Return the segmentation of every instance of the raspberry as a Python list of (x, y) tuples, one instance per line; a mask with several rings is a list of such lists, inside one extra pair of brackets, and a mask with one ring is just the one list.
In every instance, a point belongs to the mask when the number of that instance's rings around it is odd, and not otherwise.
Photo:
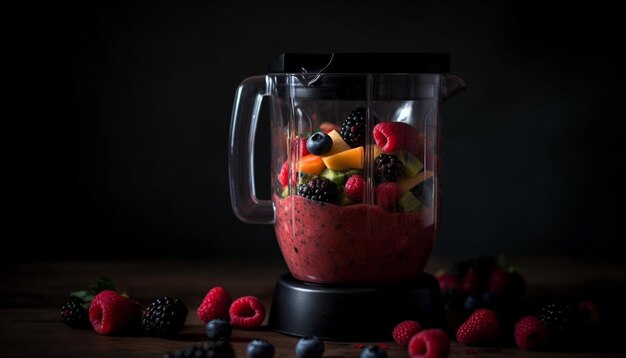
[(308, 151), (306, 143), (307, 143), (307, 138), (299, 137), (298, 136), (296, 144), (299, 152), (300, 157), (303, 157), (310, 154), (310, 152)]
[(580, 320), (585, 324), (593, 326), (598, 324), (600, 320), (600, 312), (599, 308), (597, 304), (591, 301), (586, 300), (579, 303), (578, 309), (580, 316)]
[(454, 275), (450, 273), (444, 273), (438, 277), (438, 280), (441, 291), (443, 295), (448, 289), (459, 290), (461, 286), (461, 283), (459, 279)]
[(480, 345), (494, 340), (498, 335), (500, 331), (500, 324), (494, 311), (487, 309), (478, 309), (459, 327), (456, 333), (456, 338), (458, 342), (467, 345)]
[(445, 332), (439, 329), (426, 329), (415, 334), (409, 342), (408, 353), (411, 358), (443, 358), (448, 356), (450, 351), (450, 342)]
[(104, 290), (97, 294), (92, 301), (89, 310), (89, 318), (94, 329), (98, 334), (107, 335), (117, 333), (125, 329), (130, 328), (139, 322), (140, 314), (140, 308), (135, 302), (128, 298), (121, 295), (114, 291), (108, 290)]
[(403, 149), (408, 151), (419, 159), (421, 150), (418, 138), (418, 133), (411, 125), (400, 122), (383, 122), (375, 125), (373, 131), (373, 135), (376, 145), (382, 149), (386, 153), (390, 153), (400, 149)]
[(287, 185), (288, 184), (289, 168), (289, 160), (286, 160), (283, 165), (282, 164), (281, 170), (278, 176), (278, 179), (280, 183), (283, 187)]
[(220, 318), (220, 319), (229, 320), (229, 307), (232, 303), (232, 299), (226, 290), (218, 286), (211, 289), (207, 294), (198, 308), (197, 313), (198, 316), (205, 324), (212, 320)]
[(245, 296), (237, 299), (232, 303), (229, 310), (231, 322), (230, 322), (233, 327), (247, 329), (253, 329), (259, 327), (262, 323), (265, 317), (265, 308), (258, 298), (251, 296)]
[(378, 185), (375, 192), (376, 198), (376, 204), (389, 211), (396, 211), (397, 202), (400, 195), (400, 189), (397, 183), (390, 182), (386, 182)]
[(537, 317), (531, 316), (526, 316), (518, 321), (515, 325), (514, 330), (514, 337), (516, 345), (521, 349), (530, 350), (534, 350), (542, 347), (549, 341), (549, 333), (547, 328)]
[(344, 191), (347, 197), (352, 200), (356, 202), (362, 202), (364, 190), (364, 180), (360, 175), (356, 174), (349, 177), (344, 186)]
[(488, 292), (492, 293), (497, 296), (503, 296), (508, 290), (511, 280), (510, 274), (498, 268), (491, 271), (489, 275), (488, 284)]
[(397, 325), (392, 332), (392, 336), (395, 342), (403, 346), (408, 346), (411, 339), (415, 334), (421, 330), (421, 326), (418, 322), (410, 320), (405, 320)]

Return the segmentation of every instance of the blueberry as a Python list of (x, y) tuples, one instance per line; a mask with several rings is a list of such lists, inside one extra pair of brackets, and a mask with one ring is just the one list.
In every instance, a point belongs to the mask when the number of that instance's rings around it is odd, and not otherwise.
[(322, 356), (324, 352), (325, 348), (324, 344), (322, 340), (315, 336), (306, 336), (298, 341), (296, 345), (295, 352), (297, 358), (318, 358)]
[(274, 346), (266, 340), (262, 339), (255, 339), (250, 342), (247, 347), (247, 358), (273, 358), (275, 351)]
[(224, 340), (228, 340), (232, 333), (232, 328), (230, 324), (226, 321), (222, 319), (213, 319), (206, 324), (206, 332), (207, 336), (210, 340), (215, 341), (222, 339)]
[(321, 155), (327, 153), (331, 148), (333, 144), (332, 138), (328, 135), (322, 132), (316, 132), (307, 139), (306, 146), (308, 151), (312, 154), (317, 155)]
[(386, 358), (388, 357), (387, 352), (383, 349), (382, 349), (377, 345), (370, 345), (366, 347), (361, 351), (360, 358)]
[(476, 297), (472, 296), (467, 296), (467, 297), (464, 302), (464, 309), (471, 312), (479, 308), (479, 301)]

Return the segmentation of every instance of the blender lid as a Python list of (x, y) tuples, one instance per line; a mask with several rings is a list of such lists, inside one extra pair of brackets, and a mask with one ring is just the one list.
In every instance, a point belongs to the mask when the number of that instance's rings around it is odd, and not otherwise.
[(269, 73), (397, 73), (446, 73), (450, 71), (450, 55), (437, 53), (329, 53), (325, 54), (315, 53), (283, 53), (278, 55), (269, 69)]

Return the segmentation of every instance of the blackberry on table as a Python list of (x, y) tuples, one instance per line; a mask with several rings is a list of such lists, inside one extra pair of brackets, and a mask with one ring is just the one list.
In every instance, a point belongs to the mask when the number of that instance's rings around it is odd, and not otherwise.
[(384, 182), (397, 182), (398, 178), (402, 174), (404, 170), (404, 166), (397, 156), (392, 154), (386, 154), (382, 153), (375, 160), (375, 180), (376, 184)]
[(73, 328), (86, 328), (90, 327), (90, 322), (88, 312), (86, 308), (84, 307), (85, 301), (77, 297), (73, 296), (61, 306), (60, 313), (63, 323), (64, 323)]
[(567, 303), (553, 302), (542, 307), (539, 318), (549, 330), (553, 338), (558, 341), (570, 340), (578, 328), (579, 322), (577, 309), (573, 306)]
[(366, 123), (366, 117), (367, 113), (366, 109), (362, 107), (359, 107), (349, 113), (349, 114), (342, 124), (340, 133), (345, 142), (353, 148), (364, 145), (365, 141)]
[(143, 312), (141, 322), (142, 327), (147, 334), (153, 336), (172, 336), (177, 334), (183, 328), (188, 312), (187, 308), (179, 298), (163, 297), (157, 299), (150, 304), (147, 309)]
[(232, 358), (235, 356), (234, 351), (229, 342), (222, 340), (216, 341), (208, 341), (204, 342), (172, 352), (165, 354), (163, 358), (198, 358), (202, 357), (221, 358)]
[(335, 183), (329, 180), (321, 178), (315, 178), (305, 184), (299, 184), (298, 187), (297, 194), (311, 200), (322, 202), (331, 203), (337, 202), (339, 195), (339, 189)]

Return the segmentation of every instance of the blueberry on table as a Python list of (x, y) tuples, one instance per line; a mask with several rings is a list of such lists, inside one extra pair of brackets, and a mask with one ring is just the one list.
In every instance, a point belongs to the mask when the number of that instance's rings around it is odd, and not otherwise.
[(379, 345), (370, 345), (366, 347), (361, 351), (360, 358), (387, 358), (388, 356), (386, 351), (378, 346)]
[(300, 339), (296, 345), (295, 352), (297, 358), (318, 358), (322, 356), (324, 352), (325, 348), (323, 341), (318, 338), (318, 337), (310, 335)]
[(229, 339), (232, 333), (232, 328), (230, 324), (226, 321), (222, 319), (213, 319), (206, 324), (206, 332), (207, 336), (210, 340), (215, 341), (222, 339), (226, 340)]
[(250, 342), (247, 347), (247, 358), (271, 358), (274, 356), (275, 350), (274, 346), (266, 340), (262, 339), (255, 339)]

